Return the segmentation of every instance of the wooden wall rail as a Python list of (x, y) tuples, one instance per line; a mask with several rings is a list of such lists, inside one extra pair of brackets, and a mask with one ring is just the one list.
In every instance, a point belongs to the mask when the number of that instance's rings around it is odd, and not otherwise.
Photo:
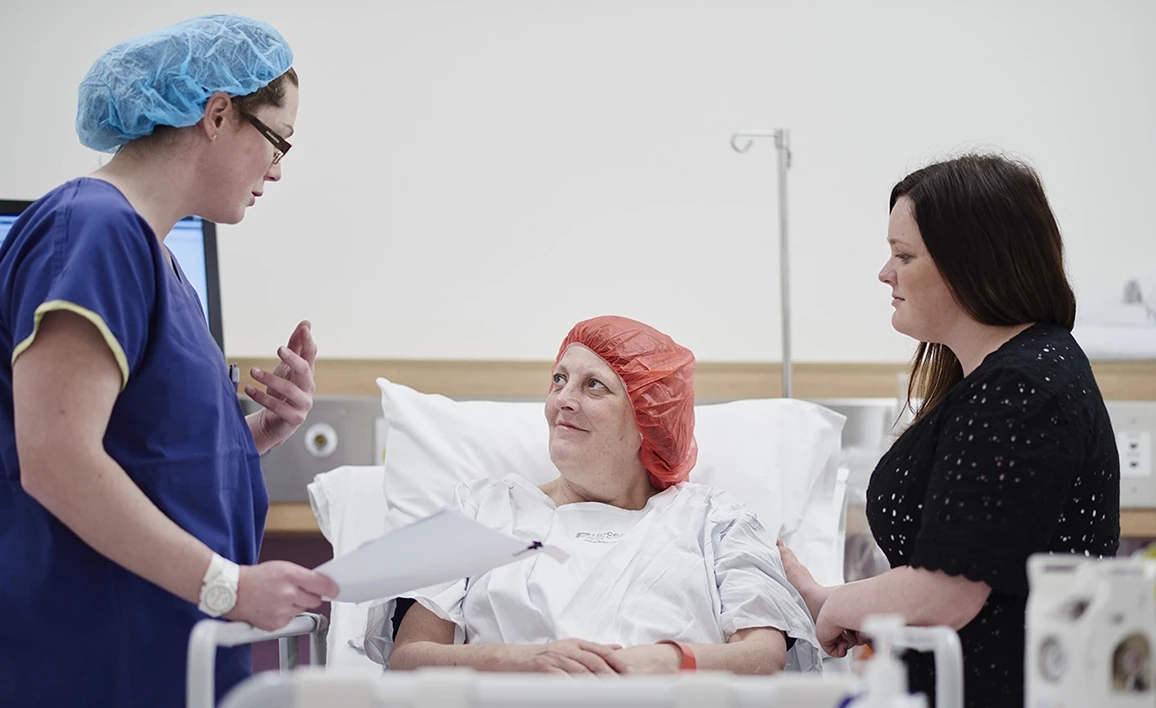
[[(459, 398), (542, 399), (545, 395), (550, 369), (550, 362), (320, 359), (316, 365), (318, 395), (378, 396), (375, 380), (379, 375), (422, 391)], [(899, 393), (899, 376), (908, 368), (903, 364), (847, 364), (799, 363), (794, 368), (794, 395), (799, 398), (895, 398)], [(696, 397), (700, 401), (777, 397), (781, 389), (781, 370), (778, 364), (699, 362), (696, 372)], [(1111, 400), (1156, 400), (1156, 361), (1152, 362), (1103, 362), (1094, 364), (1095, 376), (1105, 398)], [(309, 504), (273, 504), (270, 509), (266, 532), (280, 534), (315, 534), (319, 532)], [(1122, 510), (1121, 519), (1123, 536), (1156, 538), (1156, 510)], [(242, 384), (252, 383), (248, 371), (253, 367), (272, 368), (274, 360), (244, 359), (236, 361), (242, 370)]]
[[(317, 394), (377, 396), (379, 392), (374, 380), (381, 376), (421, 391), (461, 398), (537, 399), (544, 398), (549, 379), (550, 363), (539, 361), (385, 360), (347, 359), (321, 359), (316, 362)], [(906, 364), (868, 363), (804, 363), (794, 365), (794, 396), (800, 398), (895, 398), (899, 390), (899, 377), (907, 368)], [(773, 363), (739, 363), (699, 362), (696, 371), (696, 398), (701, 401), (775, 397), (781, 394), (781, 367)], [(1112, 400), (1156, 400), (1156, 361), (1146, 362), (1102, 362), (1094, 364), (1095, 376), (1105, 398)], [(242, 384), (250, 383), (249, 371), (253, 366), (272, 367), (276, 361), (263, 359), (241, 359)]]

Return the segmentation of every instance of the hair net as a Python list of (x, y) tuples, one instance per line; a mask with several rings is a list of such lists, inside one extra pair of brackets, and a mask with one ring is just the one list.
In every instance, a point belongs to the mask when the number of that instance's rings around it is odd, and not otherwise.
[(80, 84), (76, 130), (83, 145), (106, 153), (134, 139), (151, 134), (156, 126), (186, 127), (195, 124), (203, 115), (204, 105), (215, 91), (237, 96), (252, 94), (286, 72), (292, 64), (293, 54), (285, 39), (268, 24), (237, 15), (207, 15), (186, 21), (113, 47), (96, 61)]
[(555, 363), (555, 367), (571, 344), (581, 344), (603, 359), (623, 381), (634, 409), (637, 424), (642, 435), (641, 460), (655, 488), (663, 489), (686, 480), (697, 459), (698, 448), (694, 435), (694, 355), (690, 350), (676, 343), (668, 336), (647, 325), (624, 317), (603, 316), (581, 322), (574, 326), (561, 345)]

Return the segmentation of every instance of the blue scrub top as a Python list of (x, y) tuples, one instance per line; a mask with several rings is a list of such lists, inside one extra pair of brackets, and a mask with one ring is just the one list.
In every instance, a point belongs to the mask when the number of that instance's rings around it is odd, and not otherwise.
[[(97, 553), (22, 490), (14, 433), (12, 363), (34, 339), (38, 322), (47, 311), (68, 310), (84, 316), (100, 330), (121, 368), (123, 388), (113, 408), (104, 440), (105, 449), (164, 514), (220, 555), (243, 565), (256, 563), (268, 504), (259, 458), (223, 357), (206, 324), (197, 294), (178, 268), (171, 266), (158, 239), (115, 186), (85, 177), (60, 186), (32, 205), (15, 223), (0, 251), (0, 561), (0, 706), (183, 706), (188, 640), (193, 624), (206, 617), (196, 606), (127, 571)], [(216, 674), (218, 699), (252, 671), (249, 648), (219, 649)]]

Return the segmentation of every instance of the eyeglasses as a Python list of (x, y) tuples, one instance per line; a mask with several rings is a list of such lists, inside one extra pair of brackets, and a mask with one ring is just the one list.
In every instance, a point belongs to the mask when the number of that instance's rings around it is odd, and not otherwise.
[(284, 138), (255, 117), (245, 113), (245, 117), (275, 148), (272, 164), (277, 165), (284, 156), (291, 148), (291, 144)]

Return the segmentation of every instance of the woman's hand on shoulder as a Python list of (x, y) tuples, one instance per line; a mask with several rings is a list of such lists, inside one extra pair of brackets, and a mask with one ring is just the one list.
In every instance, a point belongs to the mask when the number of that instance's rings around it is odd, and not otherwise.
[(801, 595), (813, 619), (817, 623), (823, 605), (834, 589), (817, 583), (809, 572), (799, 561), (795, 555), (779, 538), (777, 545), (788, 581)]

